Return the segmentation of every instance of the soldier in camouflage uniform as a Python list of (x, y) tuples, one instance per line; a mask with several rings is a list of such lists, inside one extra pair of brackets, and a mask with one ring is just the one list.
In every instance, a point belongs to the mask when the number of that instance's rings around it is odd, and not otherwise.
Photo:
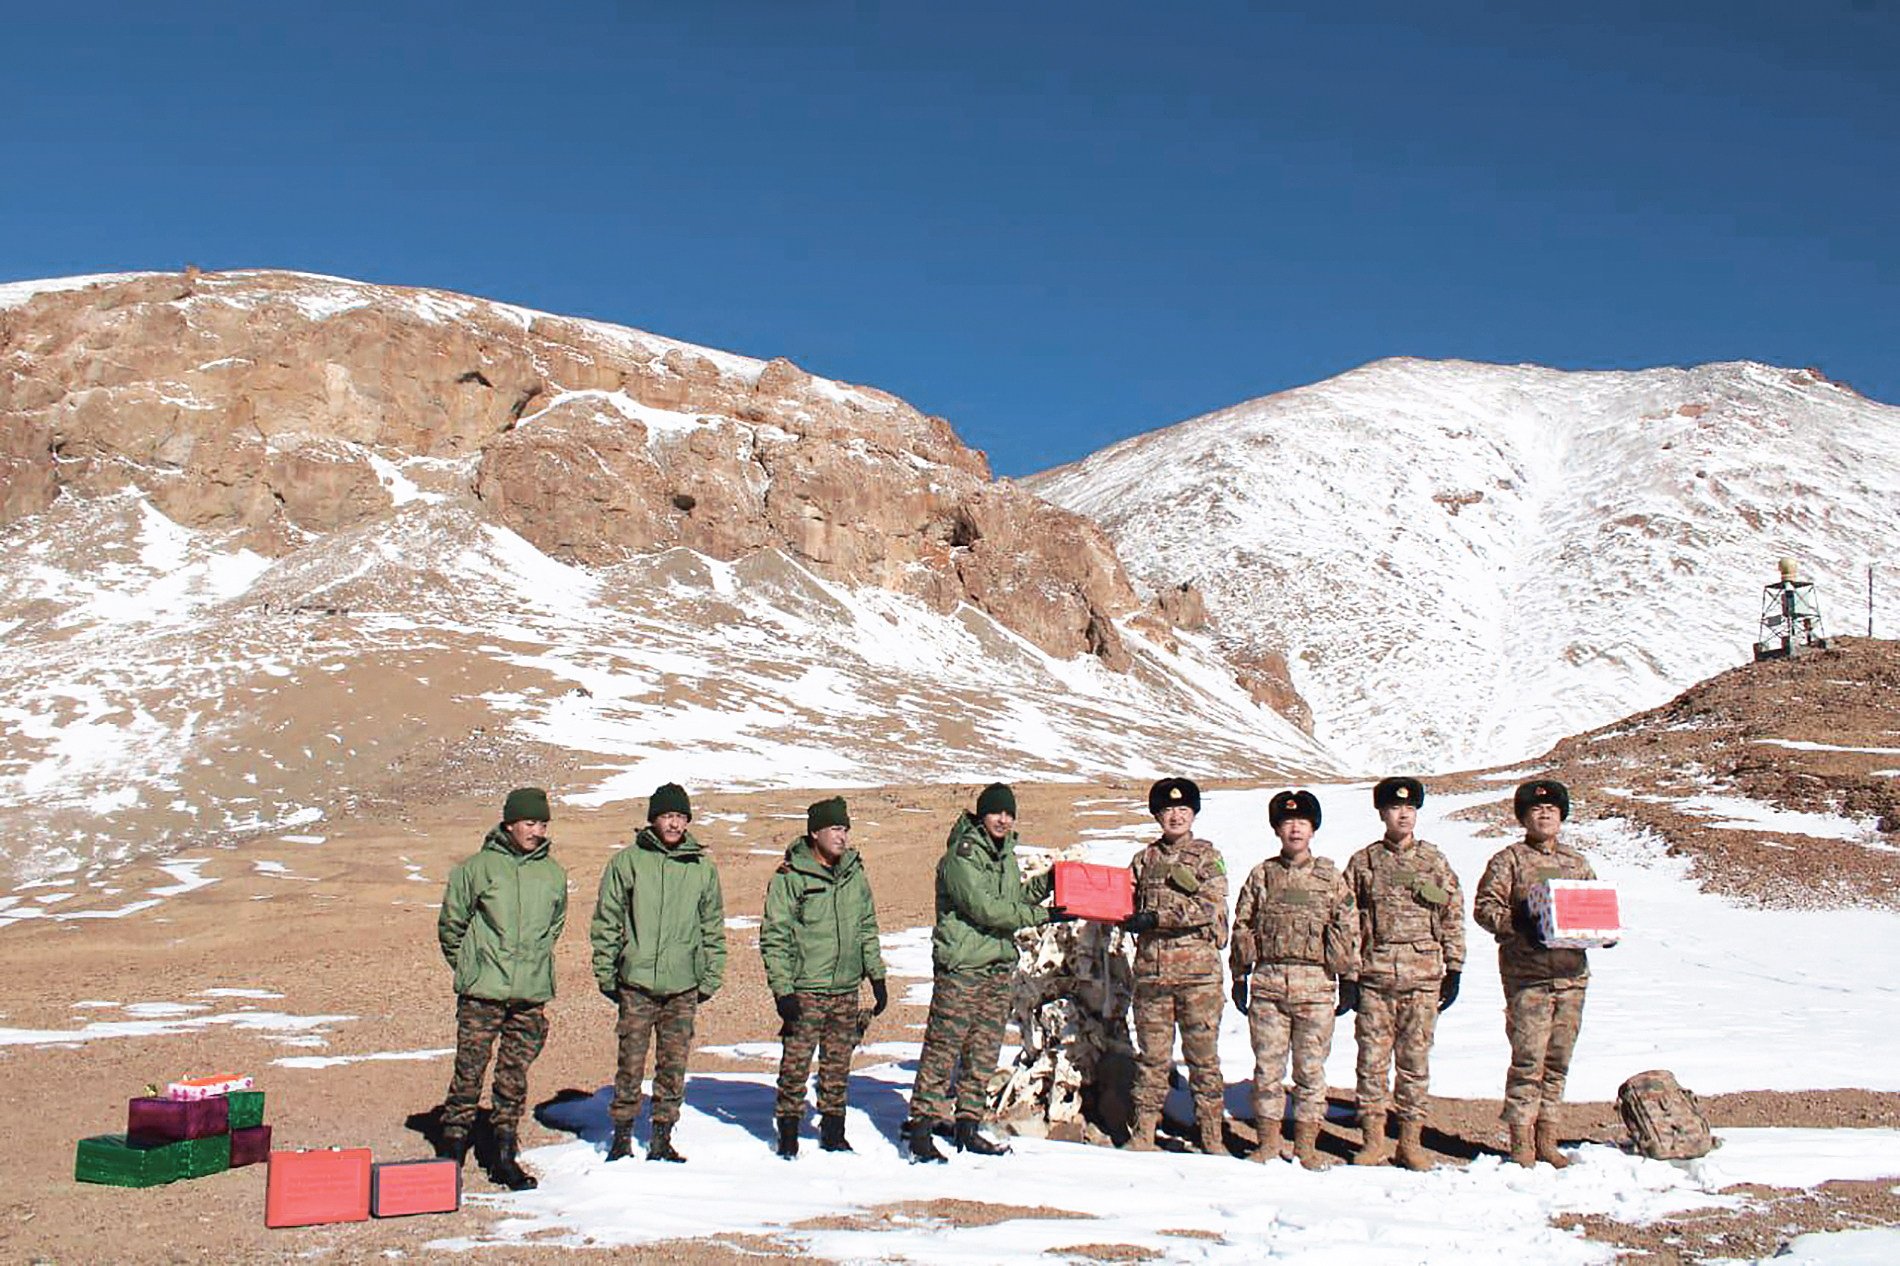
[[(1312, 792), (1301, 790), (1274, 795), (1268, 817), (1282, 847), (1280, 854), (1260, 862), (1246, 878), (1237, 901), (1230, 959), (1234, 1005), (1248, 1018), (1255, 1059), (1253, 1102), (1258, 1140), (1251, 1159), (1296, 1158), (1307, 1169), (1325, 1169), (1332, 1163), (1316, 1147), (1326, 1108), (1325, 1064), (1334, 1032), (1336, 981), (1357, 969), (1359, 929), (1352, 894), (1331, 860), (1312, 855), (1309, 844), (1321, 821), (1321, 806)], [(1285, 1078), (1290, 1050), (1295, 1083), (1293, 1145), (1282, 1141)]]
[(1153, 1150), (1167, 1090), (1177, 1027), (1188, 1066), (1200, 1144), (1207, 1154), (1223, 1154), (1223, 1081), (1217, 1049), (1218, 1026), (1224, 1006), (1221, 951), (1228, 941), (1227, 883), (1224, 862), (1214, 845), (1193, 835), (1192, 827), (1200, 805), (1200, 790), (1190, 779), (1170, 778), (1153, 784), (1148, 805), (1161, 830), (1161, 837), (1138, 853), (1131, 864), (1135, 912), (1119, 926), (1137, 936), (1133, 1014), (1139, 1049), (1134, 1097), (1135, 1121), (1127, 1146), (1138, 1151)]
[[(851, 827), (846, 800), (834, 796), (808, 806), (806, 834), (792, 844), (767, 888), (759, 942), (768, 981), (781, 1022), (782, 1051), (775, 1109), (779, 1155), (790, 1160), (798, 1154), (798, 1133), (814, 1049), (819, 1052), (818, 1091), (822, 1150), (852, 1151), (844, 1135), (848, 1077), (853, 1052), (869, 1019), (887, 1009), (888, 994), (873, 895), (858, 851), (847, 846)], [(859, 985), (869, 979), (875, 1003), (868, 1015), (859, 1014)]]
[[(1345, 873), (1359, 911), (1362, 953), (1357, 981), (1341, 980), (1340, 1012), (1357, 1010), (1357, 1104), (1364, 1136), (1354, 1164), (1377, 1165), (1391, 1161), (1394, 1150), (1386, 1135), (1387, 1117), (1395, 1102), (1399, 1126), (1398, 1161), (1409, 1170), (1432, 1168), (1420, 1136), (1429, 1107), (1429, 1061), (1437, 1015), (1457, 997), (1465, 954), (1463, 903), (1457, 876), (1439, 849), (1415, 837), (1416, 815), (1425, 797), (1424, 785), (1412, 777), (1389, 777), (1374, 785), (1373, 800), (1386, 830), (1383, 837), (1355, 853)], [(1396, 1058), (1396, 1092), (1388, 1091), (1388, 1076)]]
[(981, 792), (974, 812), (962, 813), (950, 830), (936, 876), (936, 922), (933, 934), (933, 992), (904, 1134), (911, 1162), (944, 1162), (931, 1137), (951, 1108), (951, 1083), (956, 1081), (954, 1138), (960, 1149), (979, 1155), (996, 1155), (1009, 1150), (987, 1140), (978, 1130), (986, 1107), (988, 1078), (995, 1072), (1011, 1000), (1011, 981), (1019, 958), (1014, 939), (1017, 930), (1071, 918), (1061, 909), (1041, 906), (1053, 888), (1051, 871), (1023, 881), (1016, 856), (1016, 800), (1010, 786), (995, 782)]
[(1530, 890), (1545, 879), (1595, 879), (1590, 862), (1557, 838), (1570, 808), (1567, 789), (1558, 781), (1543, 779), (1520, 784), (1514, 795), (1514, 810), (1526, 836), (1491, 857), (1474, 895), (1473, 917), (1498, 940), (1500, 971), (1506, 1002), (1506, 1027), (1512, 1054), (1507, 1076), (1502, 1116), (1510, 1131), (1512, 1161), (1527, 1168), (1542, 1160), (1559, 1169), (1570, 1163), (1559, 1149), (1559, 1114), (1568, 1068), (1579, 1032), (1589, 974), (1586, 950), (1544, 946), (1529, 906)]
[(594, 974), (602, 994), (618, 1005), (616, 1088), (610, 1110), (613, 1132), (607, 1157), (610, 1162), (630, 1155), (634, 1122), (641, 1106), (642, 1077), (650, 1044), (654, 1047), (652, 1127), (647, 1160), (685, 1162), (671, 1141), (684, 1098), (686, 1066), (698, 1008), (722, 986), (726, 957), (723, 899), (718, 873), (708, 854), (688, 829), (692, 809), (685, 789), (669, 782), (656, 790), (649, 802), (649, 825), (604, 868), (590, 934)]
[(553, 948), (564, 928), (567, 904), (567, 872), (551, 857), (547, 829), (551, 816), (548, 794), (540, 788), (518, 788), (507, 795), (499, 824), (488, 832), (480, 851), (453, 868), (445, 886), (438, 922), (438, 943), (453, 972), (458, 1004), (455, 1066), (440, 1118), (443, 1132), (437, 1155), (463, 1163), (491, 1050), (496, 1050), (491, 1115), (497, 1147), (493, 1179), (511, 1190), (533, 1189), (538, 1181), (519, 1166), (517, 1129), (525, 1105), (528, 1068), (544, 1046), (548, 1029), (544, 1006), (554, 995)]

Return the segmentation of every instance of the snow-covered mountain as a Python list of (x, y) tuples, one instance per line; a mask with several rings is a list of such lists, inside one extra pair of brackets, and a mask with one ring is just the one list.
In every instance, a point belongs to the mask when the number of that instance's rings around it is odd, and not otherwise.
[(1663, 701), (1685, 686), (1749, 657), (1765, 586), (1783, 555), (1799, 559), (1833, 628), (1865, 631), (1866, 567), (1900, 554), (1900, 414), (1814, 372), (1744, 362), (1638, 372), (1581, 372), (1402, 359), (1381, 361), (1322, 383), (1260, 399), (1150, 433), (1024, 482), (1034, 491), (1105, 526), (1135, 579), (1158, 591), (1189, 582), (1202, 591), (1216, 637), (1235, 658), (1281, 653), (1313, 715), (1315, 736), (1357, 768), (1438, 770), (1510, 762), (1573, 733)]
[(997, 481), (944, 424), (883, 393), (650, 335), (439, 293), (270, 273), (72, 279), (0, 290), (0, 798), (14, 815), (0, 861), (26, 877), (263, 831), (314, 830), (325, 816), (540, 781), (569, 803), (640, 802), (662, 780), (711, 789), (1037, 779), (1257, 776), (1337, 768), (1305, 733), (1251, 698), (1206, 639), (1144, 609), (1095, 525)]

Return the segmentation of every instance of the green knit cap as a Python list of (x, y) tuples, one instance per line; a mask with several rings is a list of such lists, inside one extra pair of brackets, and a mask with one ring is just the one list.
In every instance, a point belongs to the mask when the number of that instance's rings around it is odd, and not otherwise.
[(807, 835), (811, 834), (827, 827), (838, 826), (849, 828), (851, 824), (845, 799), (839, 795), (812, 803), (807, 809)]
[(502, 811), (502, 822), (507, 823), (525, 820), (547, 822), (552, 820), (549, 797), (545, 790), (535, 787), (521, 787), (508, 792)]
[(976, 803), (976, 812), (978, 817), (1000, 812), (1009, 814), (1013, 817), (1017, 815), (1017, 805), (1013, 790), (1009, 785), (997, 781), (985, 788), (979, 796)]
[(648, 816), (647, 820), (650, 824), (663, 814), (673, 812), (681, 813), (690, 820), (692, 816), (689, 796), (683, 787), (674, 783), (667, 783), (656, 789), (649, 801)]

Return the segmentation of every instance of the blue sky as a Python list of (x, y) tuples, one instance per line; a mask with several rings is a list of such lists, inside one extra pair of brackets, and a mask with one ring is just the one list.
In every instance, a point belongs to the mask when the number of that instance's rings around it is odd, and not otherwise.
[(946, 417), (1005, 474), (1027, 474), (1168, 423), (1396, 354), (1613, 369), (1743, 358), (1819, 367), (1879, 400), (1900, 395), (1900, 0), (1266, 5), (798, 3), (342, 3), (7, 6), (6, 106), (0, 125), (0, 280), (140, 268), (282, 267), (463, 291), (623, 323), (879, 386)]

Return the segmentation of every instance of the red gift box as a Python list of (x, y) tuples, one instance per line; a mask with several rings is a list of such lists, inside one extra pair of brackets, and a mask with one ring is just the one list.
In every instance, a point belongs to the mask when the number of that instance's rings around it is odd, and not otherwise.
[(1623, 935), (1617, 891), (1611, 883), (1600, 881), (1553, 879), (1540, 882), (1531, 889), (1529, 902), (1543, 944), (1552, 948), (1594, 948), (1616, 941)]
[(129, 1100), (127, 1134), (135, 1144), (154, 1144), (183, 1141), (225, 1133), (228, 1129), (228, 1101), (222, 1096), (198, 1100), (179, 1100), (157, 1097), (140, 1097)]
[(1132, 874), (1127, 868), (1070, 861), (1059, 861), (1054, 864), (1054, 903), (1080, 918), (1109, 923), (1119, 922), (1134, 913)]
[(461, 1166), (451, 1158), (412, 1161), (376, 1163), (372, 1170), (371, 1213), (378, 1218), (458, 1211), (461, 1197)]
[(267, 1125), (235, 1129), (231, 1131), (231, 1164), (233, 1168), (267, 1161), (270, 1154), (271, 1127)]
[(298, 1151), (274, 1151), (269, 1158), (265, 1220), (267, 1227), (278, 1228), (369, 1220), (372, 1156), (369, 1148)]

